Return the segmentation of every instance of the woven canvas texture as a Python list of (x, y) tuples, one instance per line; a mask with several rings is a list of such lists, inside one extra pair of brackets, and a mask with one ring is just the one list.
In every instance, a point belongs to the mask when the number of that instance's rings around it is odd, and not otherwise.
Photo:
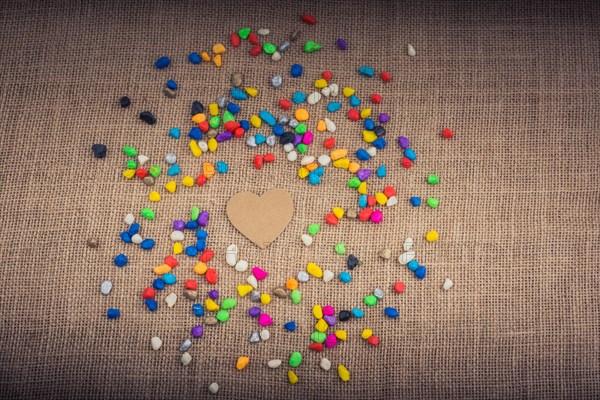
[[(440, 2), (291, 2), (199, 1), (113, 2), (3, 1), (0, 6), (0, 264), (0, 398), (194, 399), (209, 397), (208, 384), (220, 384), (219, 398), (447, 399), (452, 398), (597, 398), (600, 394), (599, 198), (600, 136), (600, 14), (597, 2)], [(216, 152), (194, 159), (187, 146), (191, 101), (211, 102), (228, 91), (232, 72), (245, 73), (245, 86), (256, 87), (261, 93), (242, 104), (242, 119), (265, 108), (279, 114), (277, 100), (299, 90), (310, 93), (313, 82), (325, 68), (334, 71), (333, 82), (355, 88), (365, 107), (374, 92), (385, 99), (372, 112), (388, 112), (388, 148), (363, 165), (370, 169), (386, 163), (388, 177), (368, 179), (370, 194), (392, 184), (398, 190), (399, 205), (385, 210), (381, 225), (343, 219), (338, 227), (324, 226), (309, 249), (299, 241), (309, 223), (320, 222), (333, 206), (357, 207), (357, 192), (346, 186), (349, 172), (328, 167), (320, 185), (314, 187), (297, 177), (298, 164), (288, 162), (280, 145), (272, 148), (277, 161), (257, 171), (252, 165), (253, 156), (268, 149), (249, 149), (241, 139), (222, 144)], [(337, 274), (345, 269), (345, 259), (332, 249), (339, 242), (365, 262), (355, 270), (350, 285), (313, 279), (301, 286), (302, 304), (276, 298), (266, 309), (275, 321), (269, 342), (251, 345), (247, 338), (259, 326), (246, 314), (251, 300), (241, 298), (228, 323), (210, 327), (191, 349), (192, 364), (182, 367), (178, 346), (201, 320), (191, 314), (191, 302), (182, 296), (182, 282), (193, 277), (193, 260), (183, 256), (175, 272), (180, 283), (156, 296), (161, 308), (154, 315), (146, 310), (139, 294), (153, 279), (152, 268), (171, 252), (170, 221), (187, 218), (193, 204), (210, 211), (209, 246), (214, 249), (220, 296), (237, 297), (235, 287), (248, 277), (224, 264), (226, 246), (237, 243), (241, 258), (270, 271), (260, 290), (267, 293), (313, 261)], [(183, 175), (198, 176), (203, 161), (225, 160), (231, 169), (202, 187), (179, 187), (174, 195), (165, 192), (166, 173), (156, 180), (163, 201), (154, 204), (155, 221), (140, 220), (142, 235), (158, 241), (150, 253), (118, 240), (125, 214), (147, 207), (150, 189), (139, 180), (126, 181), (121, 174), (127, 158), (120, 149), (132, 145), (166, 171), (165, 153), (176, 152)], [(289, 227), (268, 249), (260, 250), (236, 231), (226, 219), (225, 204), (230, 196), (245, 189), (259, 193), (274, 187), (289, 190), (297, 208)], [(271, 29), (269, 40), (279, 45), (296, 28), (302, 35), (277, 64), (265, 56), (250, 58), (248, 43), (225, 52), (223, 68), (188, 63), (188, 52), (209, 50), (217, 40), (227, 44), (230, 33), (244, 26)], [(307, 349), (315, 321), (310, 308), (317, 303), (343, 309), (366, 308), (366, 317), (342, 324), (350, 339), (319, 355)], [(343, 110), (330, 116), (338, 124), (337, 146), (354, 150), (363, 146), (360, 125), (346, 120), (347, 102), (342, 96)], [(423, 282), (396, 261), (405, 237), (414, 237), (417, 257), (429, 269)], [(418, 157), (411, 170), (401, 169), (397, 135), (409, 136)], [(297, 386), (287, 383), (287, 359), (293, 350), (304, 353)], [(391, 83), (359, 76), (355, 69), (366, 64), (394, 75)], [(440, 198), (440, 208), (412, 208), (407, 200), (414, 195)], [(362, 298), (380, 286), (387, 295), (374, 309), (362, 305)], [(324, 102), (308, 107), (313, 133), (318, 119), (328, 115)], [(382, 339), (375, 349), (359, 338), (362, 329), (369, 327)], [(169, 78), (181, 85), (176, 99), (164, 97), (162, 87)], [(323, 155), (325, 133), (317, 133), (308, 154)], [(106, 159), (92, 158), (91, 144), (104, 142), (109, 149)], [(301, 48), (308, 38), (324, 45), (322, 51), (307, 55)], [(162, 55), (170, 55), (174, 63), (166, 70), (156, 70), (152, 63)], [(334, 368), (341, 363), (351, 371), (351, 382), (341, 383)], [(156, 126), (145, 125), (137, 116), (148, 109), (158, 117)], [(123, 270), (113, 266), (112, 258), (123, 251), (131, 260)], [(320, 20), (316, 26), (303, 25), (298, 16), (307, 10)], [(293, 62), (304, 65), (304, 77), (292, 80), (288, 71)], [(249, 355), (251, 364), (241, 373), (233, 368), (239, 355)], [(166, 308), (163, 298), (173, 290), (181, 296), (173, 309)], [(402, 315), (395, 321), (383, 316), (383, 307), (396, 306)], [(440, 241), (429, 245), (423, 237), (430, 228), (440, 231)], [(99, 284), (109, 278), (114, 286), (110, 296), (99, 295)], [(390, 288), (397, 279), (407, 283), (406, 293), (397, 296)], [(273, 90), (268, 82), (275, 73), (284, 76), (284, 86)], [(117, 321), (105, 318), (108, 307), (118, 307), (123, 314)], [(440, 174), (440, 185), (430, 186), (424, 181), (431, 171)], [(456, 138), (447, 142), (439, 136), (445, 126), (454, 130)], [(265, 365), (272, 358), (284, 359), (284, 366), (273, 371)], [(292, 319), (299, 324), (296, 333), (285, 332), (281, 325)], [(182, 127), (183, 137), (176, 141), (166, 134), (174, 126)], [(384, 247), (392, 248), (393, 258), (387, 262), (376, 255)], [(327, 373), (317, 366), (323, 355), (335, 366)], [(349, 49), (343, 53), (334, 46), (339, 35), (347, 40)], [(150, 350), (151, 336), (164, 339), (161, 351)], [(120, 109), (118, 99), (125, 94), (133, 100), (129, 109)], [(456, 281), (450, 292), (440, 289), (446, 276)], [(418, 57), (406, 56), (406, 43), (413, 43)], [(84, 245), (89, 237), (101, 241), (97, 250)], [(200, 276), (200, 294), (210, 289)]]

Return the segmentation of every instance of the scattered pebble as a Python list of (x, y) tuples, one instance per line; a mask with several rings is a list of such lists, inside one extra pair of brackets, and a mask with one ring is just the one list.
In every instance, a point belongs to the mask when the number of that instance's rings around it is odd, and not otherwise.
[(162, 345), (162, 340), (157, 336), (151, 338), (151, 348), (156, 351), (160, 349)]
[(192, 360), (192, 356), (187, 352), (186, 352), (182, 354), (181, 359), (181, 363), (185, 366), (187, 366)]
[(214, 382), (209, 385), (208, 389), (210, 393), (215, 394), (218, 392), (219, 388), (219, 387), (218, 383)]
[(331, 366), (331, 362), (326, 358), (322, 358), (320, 361), (320, 366), (323, 370), (328, 371), (330, 370)]
[(113, 286), (111, 281), (110, 280), (107, 280), (103, 281), (100, 288), (101, 294), (106, 295), (110, 294), (112, 287)]
[(416, 52), (414, 48), (411, 44), (407, 44), (407, 54), (412, 57), (416, 56)]
[(91, 248), (97, 248), (99, 245), (99, 243), (97, 239), (93, 238), (90, 238), (86, 241), (86, 245)]
[(103, 144), (93, 144), (92, 146), (92, 150), (95, 158), (106, 158), (107, 146)]
[(271, 360), (267, 363), (268, 367), (274, 369), (279, 368), (282, 364), (282, 360), (278, 359), (274, 359), (272, 360)]
[(454, 283), (450, 278), (446, 278), (443, 285), (443, 290), (447, 290), (446, 291), (453, 287)]

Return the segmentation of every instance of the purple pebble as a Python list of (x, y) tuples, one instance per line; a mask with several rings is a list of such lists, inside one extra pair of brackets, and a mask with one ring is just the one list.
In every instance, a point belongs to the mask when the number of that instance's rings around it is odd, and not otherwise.
[(208, 296), (212, 299), (214, 300), (218, 299), (219, 295), (219, 293), (218, 291), (213, 289), (208, 292)]
[(200, 338), (203, 334), (203, 327), (201, 326), (194, 326), (191, 331), (192, 336), (195, 338)]
[(207, 224), (209, 219), (209, 213), (206, 211), (202, 211), (199, 216), (197, 221), (198, 223), (201, 227), (206, 227)]
[(173, 228), (178, 231), (184, 231), (185, 227), (185, 222), (181, 220), (177, 220), (173, 221)]
[(327, 323), (330, 326), (334, 326), (336, 322), (336, 317), (334, 316), (323, 316), (323, 318)]
[(302, 142), (302, 140), (303, 136), (301, 135), (295, 135), (293, 142), (293, 145), (296, 146)]
[(248, 311), (249, 315), (253, 318), (257, 318), (261, 313), (261, 311), (260, 307), (255, 307), (257, 306), (250, 308)]
[(347, 45), (346, 41), (342, 38), (341, 37), (337, 39), (337, 45), (340, 50), (345, 50), (347, 49)]
[(356, 174), (358, 178), (362, 181), (364, 181), (370, 176), (371, 172), (371, 170), (369, 169), (360, 169)]
[(402, 149), (405, 149), (409, 147), (410, 145), (410, 141), (407, 137), (401, 136), (399, 136), (398, 139), (399, 144)]
[(380, 114), (379, 115), (379, 122), (382, 123), (388, 122), (390, 118), (388, 114), (382, 113)]
[(221, 142), (226, 141), (232, 139), (234, 133), (226, 131), (217, 135), (215, 138), (217, 142)]

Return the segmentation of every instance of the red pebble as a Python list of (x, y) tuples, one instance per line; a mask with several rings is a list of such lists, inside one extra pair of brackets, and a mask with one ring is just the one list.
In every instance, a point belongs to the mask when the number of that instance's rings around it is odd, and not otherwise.
[(454, 135), (453, 131), (448, 128), (445, 128), (442, 132), (441, 134), (443, 138), (447, 139), (451, 139)]
[(382, 100), (382, 96), (380, 94), (374, 93), (376, 94), (372, 94), (371, 99), (372, 102), (376, 104), (380, 104)]
[(252, 48), (250, 51), (250, 55), (254, 56), (258, 56), (262, 51), (262, 47), (258, 45), (257, 45), (253, 47)]
[(205, 263), (209, 261), (213, 258), (214, 255), (214, 251), (208, 248), (201, 253), (200, 260), (201, 261)]
[(380, 339), (377, 336), (373, 335), (367, 339), (367, 340), (369, 344), (375, 347), (376, 346), (380, 343)]
[(309, 349), (318, 352), (322, 352), (324, 348), (323, 344), (321, 343), (311, 343), (313, 344), (309, 345)]
[(268, 153), (263, 156), (263, 158), (264, 162), (271, 163), (275, 161), (275, 157), (273, 153)]
[(239, 36), (236, 32), (235, 32), (231, 34), (230, 38), (230, 42), (233, 47), (238, 47), (240, 44), (241, 40)]
[(135, 173), (138, 178), (142, 179), (147, 176), (148, 172), (146, 169), (142, 169), (140, 168), (141, 169), (137, 169)]
[(204, 174), (200, 174), (197, 178), (196, 180), (196, 184), (199, 186), (203, 186), (207, 181), (207, 179), (205, 175)]
[(328, 224), (333, 225), (338, 225), (339, 221), (336, 216), (332, 213), (330, 213), (326, 215), (325, 220)]
[(347, 115), (349, 120), (356, 121), (360, 119), (360, 113), (355, 109), (350, 109)]
[(376, 203), (376, 199), (375, 197), (371, 195), (367, 195), (367, 203), (368, 207), (373, 207)]
[(364, 208), (364, 209), (360, 211), (359, 216), (360, 221), (362, 221), (364, 222), (369, 220), (373, 211), (371, 208)]
[(289, 100), (285, 99), (280, 99), (279, 102), (280, 107), (285, 110), (289, 110), (291, 106), (291, 104)]
[(170, 255), (169, 255), (165, 257), (164, 262), (166, 264), (173, 268), (177, 267), (179, 262), (178, 261), (177, 259)]
[(403, 293), (405, 289), (405, 285), (404, 282), (398, 281), (399, 282), (395, 282), (394, 287), (394, 291), (399, 294)]
[(385, 82), (389, 82), (392, 78), (392, 77), (388, 72), (384, 71), (382, 71), (380, 76), (383, 81)]
[(389, 198), (396, 195), (396, 191), (394, 187), (390, 186), (388, 186), (384, 188), (383, 193)]
[(207, 270), (205, 274), (206, 281), (210, 284), (216, 284), (218, 280), (217, 273), (217, 272), (215, 269), (211, 268), (207, 268)]
[(251, 32), (247, 38), (249, 42), (253, 45), (258, 45), (258, 39), (257, 35), (253, 32)]
[(412, 167), (412, 161), (409, 159), (405, 157), (404, 156), (401, 163), (404, 168), (408, 169)]
[(328, 70), (322, 72), (322, 78), (328, 81), (333, 77), (333, 72)]
[(237, 127), (233, 132), (234, 137), (239, 138), (243, 136), (245, 132), (244, 128), (241, 127)]
[(259, 155), (255, 155), (255, 156), (253, 160), (254, 165), (256, 169), (261, 169), (263, 164), (263, 156)]
[(145, 299), (150, 299), (154, 298), (155, 294), (155, 291), (153, 287), (149, 287), (145, 288), (142, 294), (142, 298)]
[(205, 133), (210, 129), (209, 123), (208, 121), (204, 121), (200, 123), (199, 122), (198, 126), (201, 131)]
[(198, 286), (197, 282), (191, 279), (189, 279), (185, 282), (184, 287), (185, 289), (190, 290), (195, 290), (199, 287)]
[(333, 149), (335, 146), (335, 139), (334, 137), (330, 137), (330, 138), (325, 139), (323, 143), (324, 147), (328, 149)]
[(303, 22), (310, 25), (314, 25), (317, 23), (317, 19), (313, 16), (309, 14), (305, 13), (306, 14), (303, 14), (301, 18)]
[(240, 127), (240, 123), (236, 121), (229, 121), (224, 124), (224, 129), (225, 127), (226, 131), (233, 132), (238, 128)]

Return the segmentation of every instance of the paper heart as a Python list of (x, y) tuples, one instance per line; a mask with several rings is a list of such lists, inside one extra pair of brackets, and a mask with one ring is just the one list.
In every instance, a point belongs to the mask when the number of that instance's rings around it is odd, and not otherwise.
[(294, 205), (291, 196), (287, 191), (280, 189), (272, 189), (259, 196), (251, 192), (241, 192), (236, 194), (230, 198), (227, 204), (226, 210), (228, 218), (232, 224), (239, 232), (261, 248), (264, 249), (270, 245), (285, 229), (291, 220), (294, 212)]

